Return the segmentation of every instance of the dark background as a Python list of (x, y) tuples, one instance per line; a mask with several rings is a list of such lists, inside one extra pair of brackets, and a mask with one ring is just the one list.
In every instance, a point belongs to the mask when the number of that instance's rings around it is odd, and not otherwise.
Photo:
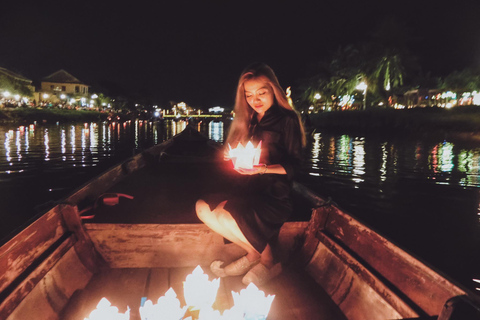
[(207, 108), (219, 105), (231, 108), (237, 79), (243, 68), (251, 62), (262, 60), (273, 67), (283, 87), (294, 86), (302, 79), (311, 75), (315, 64), (328, 58), (339, 46), (367, 41), (386, 21), (395, 21), (407, 35), (409, 49), (418, 59), (422, 69), (435, 75), (443, 75), (456, 70), (478, 66), (480, 59), (480, 21), (477, 17), (480, 7), (480, 1), (450, 1), (447, 5), (437, 1), (262, 1), (131, 1), (125, 2), (53, 1), (11, 1), (2, 4), (0, 12), (0, 65), (36, 81), (60, 69), (64, 69), (84, 82), (112, 94), (122, 93), (138, 97), (148, 97), (152, 103), (164, 104), (171, 100), (184, 101), (195, 107)]

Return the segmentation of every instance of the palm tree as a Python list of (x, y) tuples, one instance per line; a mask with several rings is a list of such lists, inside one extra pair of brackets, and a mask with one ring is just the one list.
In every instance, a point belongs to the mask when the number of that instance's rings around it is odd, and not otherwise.
[(382, 95), (387, 97), (387, 101), (391, 101), (388, 97), (392, 91), (403, 86), (404, 82), (405, 70), (401, 55), (397, 52), (395, 50), (387, 49), (384, 55), (380, 57), (376, 63), (376, 67), (370, 77), (370, 84), (374, 90)]

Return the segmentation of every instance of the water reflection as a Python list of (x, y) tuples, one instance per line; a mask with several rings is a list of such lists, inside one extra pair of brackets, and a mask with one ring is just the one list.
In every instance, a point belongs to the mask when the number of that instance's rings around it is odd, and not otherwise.
[(471, 187), (479, 187), (480, 147), (464, 148), (456, 147), (455, 143), (444, 141), (433, 144), (422, 141), (410, 141), (411, 148), (401, 143), (382, 141), (377, 138), (371, 139), (346, 135), (331, 136), (320, 133), (315, 133), (312, 138), (309, 161), (310, 167), (308, 174), (313, 176), (340, 175), (358, 184), (363, 182), (367, 179), (384, 182), (388, 179), (393, 179), (412, 176), (413, 173), (437, 184), (444, 184)]
[[(134, 150), (140, 150), (168, 139), (184, 130), (188, 123), (187, 121), (175, 121), (157, 122), (137, 120), (120, 123), (114, 122), (63, 124), (53, 124), (33, 123), (27, 126), (18, 126), (13, 128), (7, 125), (0, 126), (0, 135), (4, 137), (3, 146), (0, 150), (0, 174), (8, 174), (41, 169), (68, 167), (94, 167), (103, 159), (108, 158), (120, 150), (126, 154), (131, 155)], [(224, 135), (224, 123), (220, 121), (206, 123), (200, 122), (197, 125), (200, 131), (213, 140), (223, 143)]]

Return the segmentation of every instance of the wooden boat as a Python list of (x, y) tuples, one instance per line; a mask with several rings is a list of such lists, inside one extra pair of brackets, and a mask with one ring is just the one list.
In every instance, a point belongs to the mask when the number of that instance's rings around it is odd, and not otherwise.
[[(183, 133), (124, 162), (83, 186), (2, 245), (0, 249), (0, 319), (85, 319), (101, 298), (105, 297), (123, 312), (130, 306), (132, 319), (140, 319), (138, 309), (142, 296), (155, 301), (172, 286), (182, 302), (182, 281), (199, 264), (207, 273), (209, 263), (216, 258), (230, 261), (244, 254), (240, 248), (225, 241), (198, 221), (194, 214), (193, 204), (199, 195), (199, 190), (206, 191), (221, 187), (219, 180), (213, 178), (219, 163), (215, 161), (210, 141), (188, 127)], [(299, 184), (295, 184), (299, 210), (307, 211), (310, 220), (286, 222), (281, 230), (276, 247), (285, 264), (284, 273), (260, 289), (276, 296), (268, 319), (480, 319), (478, 296), (451, 281), (350, 216), (334, 204), (324, 200)], [(232, 306), (231, 290), (237, 292), (242, 288), (241, 277), (229, 277), (222, 279), (215, 306), (220, 311)], [(93, 219), (82, 219), (88, 215), (96, 215)]]

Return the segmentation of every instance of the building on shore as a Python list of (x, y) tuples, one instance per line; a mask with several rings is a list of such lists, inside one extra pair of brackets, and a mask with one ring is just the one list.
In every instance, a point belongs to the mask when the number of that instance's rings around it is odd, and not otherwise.
[(40, 89), (37, 93), (37, 101), (44, 103), (62, 103), (62, 101), (66, 104), (71, 104), (81, 102), (81, 105), (88, 98), (89, 86), (78, 79), (66, 71), (61, 69), (41, 79), (40, 85)]

